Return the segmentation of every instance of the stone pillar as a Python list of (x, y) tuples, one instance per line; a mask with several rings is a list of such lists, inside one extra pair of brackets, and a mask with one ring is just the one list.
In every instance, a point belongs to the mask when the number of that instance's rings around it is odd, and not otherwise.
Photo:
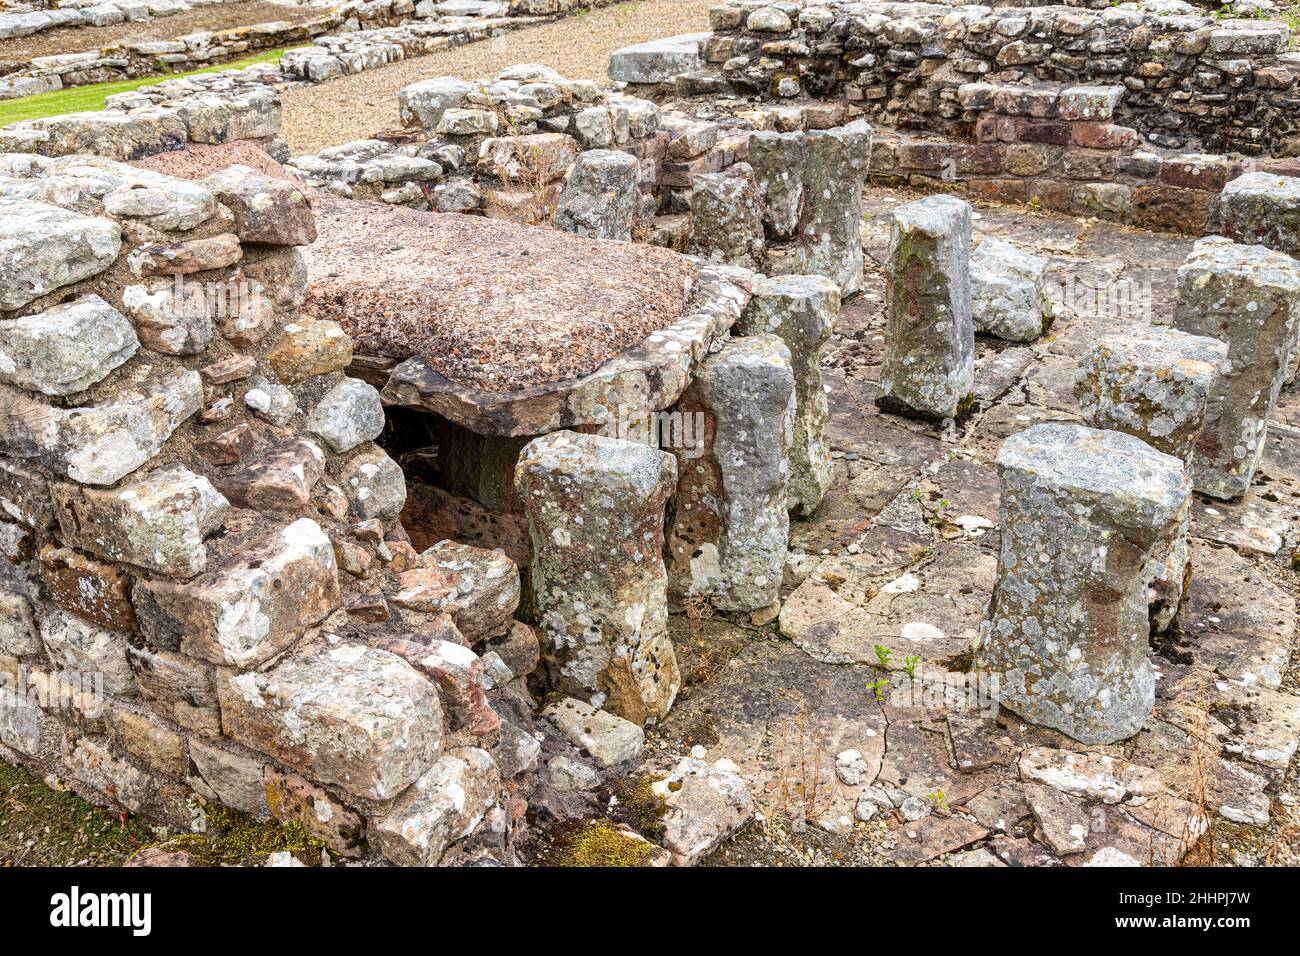
[(787, 240), (794, 236), (798, 226), (803, 199), (803, 185), (802, 174), (805, 151), (805, 138), (802, 132), (780, 133), (768, 131), (758, 131), (751, 134), (747, 158), (755, 173), (755, 187), (760, 201), (764, 226), (771, 238)]
[(1173, 541), (1189, 498), (1191, 487), (1182, 462), (1127, 434), (1064, 424), (1038, 424), (1009, 438), (999, 451), (1001, 548), (996, 585), (981, 632), (979, 652), (985, 669), (997, 678), (1000, 702), (1030, 721), (1055, 728), (1086, 744), (1109, 744), (1136, 734), (1150, 715), (1154, 701), (1154, 676), (1149, 657), (1148, 588), (1154, 550)]
[(1241, 244), (1260, 245), (1300, 258), (1300, 177), (1289, 177), (1263, 172), (1251, 172), (1238, 177), (1225, 186), (1219, 197), (1220, 228), (1223, 235)]
[(1046, 259), (1026, 252), (1007, 242), (994, 238), (987, 238), (981, 242), (970, 259), (970, 274), (973, 324), (976, 331), (1009, 341), (1032, 342), (1044, 334), (1051, 325), (1053, 312), (1051, 300), (1046, 293), (1044, 279), (1048, 263)]
[(680, 676), (667, 628), (667, 577), (663, 561), (665, 503), (676, 485), (677, 471), (674, 457), (644, 444), (565, 430), (536, 438), (521, 451), (515, 482), (528, 519), (532, 543), (531, 584), (538, 612), (544, 662), (553, 688), (642, 725), (666, 716), (679, 688)]
[(791, 448), (788, 505), (790, 512), (799, 516), (809, 516), (816, 510), (830, 486), (831, 476), (830, 448), (824, 433), (828, 407), (820, 366), (820, 353), (831, 334), (838, 316), (841, 302), (839, 289), (830, 279), (817, 275), (801, 276), (792, 275), (759, 280), (754, 287), (752, 297), (733, 331), (743, 336), (771, 332), (778, 336), (790, 351), (795, 384), (796, 408), (793, 443)]
[(633, 222), (638, 207), (640, 166), (636, 158), (624, 152), (603, 149), (581, 152), (568, 177), (554, 214), (555, 228), (591, 238), (631, 241)]
[(750, 179), (734, 174), (741, 163), (732, 167), (732, 174), (711, 173), (693, 176), (691, 195), (691, 232), (687, 245), (688, 252), (718, 263), (757, 269), (763, 258), (764, 232), (756, 194)]
[[(1080, 361), (1074, 388), (1085, 423), (1096, 428), (1120, 431), (1142, 439), (1157, 450), (1188, 463), (1203, 425), (1208, 396), (1228, 353), (1228, 346), (1217, 339), (1191, 335), (1174, 329), (1140, 327), (1107, 337), (1092, 347)], [(1181, 604), (1189, 565), (1187, 538), (1190, 522), (1190, 499), (1180, 519), (1180, 529), (1169, 549), (1158, 548), (1153, 557), (1154, 571), (1152, 624), (1161, 632), (1170, 626)]]
[(858, 120), (843, 126), (806, 132), (805, 137), (801, 206), (793, 270), (798, 273), (823, 275), (833, 279), (845, 297), (859, 291), (863, 282), (863, 261), (860, 235), (862, 215), (862, 192), (868, 172), (871, 147), (871, 127), (864, 121)]
[(1292, 362), (1300, 329), (1300, 261), (1259, 246), (1243, 246), (1221, 237), (1207, 237), (1198, 241), (1177, 275), (1172, 325), (1189, 333), (1217, 338), (1229, 345), (1228, 359), (1210, 393), (1205, 424), (1192, 456), (1191, 471), (1195, 489), (1225, 501), (1247, 492), (1264, 448), (1267, 425)]
[(887, 399), (920, 416), (936, 419), (955, 419), (967, 410), (973, 393), (974, 341), (968, 268), (972, 209), (966, 202), (941, 194), (902, 206), (894, 211), (887, 277), (887, 316), (886, 349), (881, 374), (881, 387)]
[(776, 335), (764, 334), (734, 339), (703, 363), (673, 411), (703, 422), (703, 447), (674, 448), (679, 471), (675, 517), (667, 538), (671, 595), (676, 602), (689, 595), (701, 595), (722, 611), (753, 611), (769, 607), (778, 600), (788, 543), (789, 520), (786, 498), (795, 410), (795, 384), (790, 351)]

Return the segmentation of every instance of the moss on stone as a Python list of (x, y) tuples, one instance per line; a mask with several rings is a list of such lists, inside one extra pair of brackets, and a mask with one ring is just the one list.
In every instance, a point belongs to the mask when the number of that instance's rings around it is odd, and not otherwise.
[(558, 825), (551, 833), (551, 849), (540, 862), (545, 865), (571, 867), (639, 867), (647, 863), (654, 849), (653, 845), (619, 830), (616, 824), (605, 818), (599, 818)]
[(666, 802), (653, 789), (654, 778), (643, 776), (622, 778), (609, 783), (608, 790), (618, 800), (612, 812), (617, 821), (630, 827), (648, 839), (656, 839), (663, 830), (663, 820), (668, 808)]
[(308, 865), (319, 864), (325, 844), (311, 836), (299, 821), (282, 822), (274, 820), (261, 822), (217, 803), (205, 805), (206, 832), (179, 835), (158, 845), (169, 851), (184, 851), (192, 856), (196, 864), (204, 866), (233, 866), (260, 861), (273, 853), (288, 851)]

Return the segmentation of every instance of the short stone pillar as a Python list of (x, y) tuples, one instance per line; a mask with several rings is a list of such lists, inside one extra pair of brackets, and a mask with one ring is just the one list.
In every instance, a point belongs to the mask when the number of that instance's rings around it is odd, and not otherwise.
[(1226, 501), (1248, 491), (1265, 445), (1266, 429), (1280, 390), (1290, 370), (1300, 333), (1300, 261), (1259, 246), (1245, 246), (1217, 236), (1200, 239), (1177, 274), (1172, 325), (1188, 333), (1218, 338), (1229, 345), (1228, 360), (1211, 390), (1204, 427), (1192, 455), (1191, 474), (1196, 490)]
[(718, 263), (757, 270), (763, 259), (765, 244), (761, 215), (752, 182), (745, 176), (716, 173), (693, 176), (691, 194), (691, 230), (687, 245), (687, 252)]
[(1045, 279), (1048, 261), (1000, 239), (985, 238), (970, 257), (970, 276), (974, 331), (1008, 341), (1032, 342), (1045, 333), (1052, 323), (1053, 307), (1046, 290)]
[(983, 668), (997, 680), (1000, 703), (1033, 722), (1055, 728), (1086, 744), (1108, 744), (1127, 738), (1140, 730), (1153, 709), (1155, 680), (1149, 657), (1148, 589), (1153, 551), (1172, 542), (1191, 493), (1183, 463), (1130, 435), (1067, 424), (1039, 424), (1009, 438), (999, 451), (1001, 548), (996, 585), (981, 632), (979, 654)]
[(825, 434), (828, 406), (820, 365), (821, 350), (830, 337), (839, 314), (841, 299), (839, 289), (830, 279), (815, 275), (789, 275), (759, 280), (754, 286), (752, 297), (732, 332), (745, 336), (771, 332), (789, 348), (795, 383), (796, 409), (793, 443), (791, 448), (788, 505), (790, 512), (798, 516), (810, 516), (820, 504), (831, 483), (831, 453)]
[(1260, 245), (1300, 258), (1300, 177), (1289, 177), (1263, 172), (1251, 172), (1230, 181), (1222, 191), (1219, 198), (1220, 232), (1239, 244)]
[(887, 315), (886, 348), (880, 379), (886, 402), (918, 416), (940, 420), (957, 418), (967, 411), (973, 395), (974, 365), (974, 337), (969, 276), (969, 254), (972, 206), (954, 197), (937, 195), (899, 207), (894, 212), (886, 279)]
[(723, 611), (756, 611), (777, 602), (788, 548), (789, 518), (786, 499), (795, 411), (795, 383), (790, 351), (777, 335), (764, 334), (734, 339), (703, 362), (674, 411), (703, 421), (703, 447), (676, 448), (679, 476), (674, 520), (667, 537), (670, 595), (675, 602), (697, 595)]
[(792, 264), (794, 273), (826, 275), (835, 282), (845, 297), (861, 290), (863, 282), (863, 261), (861, 245), (862, 193), (868, 171), (871, 149), (871, 126), (864, 121), (858, 120), (846, 125), (823, 130), (808, 131), (805, 135), (804, 160), (802, 180), (802, 207), (798, 228), (798, 241)]
[(805, 134), (801, 132), (780, 133), (772, 131), (756, 131), (750, 135), (747, 160), (754, 171), (754, 182), (761, 206), (764, 226), (770, 238), (785, 241), (794, 236), (798, 227), (803, 200), (803, 172), (805, 149)]
[(553, 689), (643, 725), (666, 716), (681, 684), (678, 667), (667, 629), (667, 577), (663, 560), (665, 503), (677, 485), (677, 471), (674, 457), (644, 444), (565, 430), (538, 437), (523, 448), (516, 469), (516, 486), (527, 516), (532, 544), (530, 580), (538, 614), (543, 660)]
[(792, 267), (796, 273), (824, 275), (832, 279), (846, 296), (861, 290), (863, 281), (861, 240), (862, 192), (868, 170), (871, 148), (871, 127), (864, 121), (858, 120), (846, 125), (823, 130), (812, 130), (805, 134), (800, 213)]
[[(1228, 346), (1217, 339), (1193, 335), (1169, 328), (1139, 327), (1105, 337), (1084, 354), (1076, 376), (1075, 391), (1085, 423), (1096, 428), (1117, 430), (1142, 439), (1157, 450), (1188, 463), (1203, 425), (1209, 393), (1228, 354)], [(1165, 631), (1176, 615), (1182, 601), (1189, 562), (1187, 538), (1190, 522), (1190, 501), (1180, 520), (1180, 530), (1168, 550), (1157, 549), (1153, 557), (1154, 566), (1152, 623), (1156, 630)]]
[(613, 150), (589, 150), (579, 154), (566, 182), (553, 217), (556, 228), (590, 238), (631, 241), (633, 225), (638, 206), (640, 166), (636, 158), (626, 153)]

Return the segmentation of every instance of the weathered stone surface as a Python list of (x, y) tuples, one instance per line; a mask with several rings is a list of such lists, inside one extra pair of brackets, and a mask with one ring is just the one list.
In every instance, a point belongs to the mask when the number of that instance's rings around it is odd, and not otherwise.
[(573, 698), (565, 698), (548, 705), (542, 712), (543, 717), (550, 720), (572, 743), (593, 758), (602, 767), (609, 767), (639, 757), (644, 747), (644, 731), (637, 724)]
[(36, 628), (30, 600), (26, 596), (4, 590), (0, 592), (0, 653), (16, 657), (24, 657), (41, 653), (43, 646)]
[(115, 702), (107, 707), (105, 713), (107, 729), (113, 741), (151, 770), (174, 777), (183, 777), (189, 769), (189, 757), (186, 740), (152, 714), (139, 713)]
[(673, 524), (667, 536), (670, 593), (676, 601), (689, 596), (704, 598), (723, 610), (755, 611), (778, 600), (787, 550), (789, 526), (786, 498), (795, 410), (795, 384), (790, 365), (790, 351), (777, 336), (765, 333), (734, 339), (703, 363), (675, 409), (683, 417), (702, 422), (702, 447), (674, 448), (679, 475)]
[(434, 640), (424, 643), (414, 639), (401, 638), (383, 641), (382, 647), (404, 659), (438, 686), (444, 710), (450, 718), (452, 730), (464, 730), (477, 737), (495, 736), (501, 730), (501, 719), (487, 702), (484, 685), (484, 668), (480, 657), (467, 647), (452, 641)]
[(1025, 342), (1034, 341), (1046, 331), (1052, 321), (1053, 307), (1045, 288), (1044, 277), (1048, 264), (1047, 260), (1022, 250), (1000, 239), (990, 237), (983, 240), (970, 257), (969, 270), (974, 330), (1010, 341)]
[(127, 652), (128, 660), (135, 677), (142, 698), (159, 713), (173, 720), (180, 726), (204, 738), (214, 738), (220, 735), (220, 719), (216, 686), (209, 668), (203, 663), (183, 655), (167, 651), (130, 647)]
[(281, 338), (266, 357), (283, 383), (293, 384), (308, 378), (341, 370), (351, 363), (353, 354), (351, 339), (338, 323), (328, 320), (289, 323), (283, 327)]
[(862, 189), (867, 175), (871, 149), (871, 127), (859, 119), (846, 125), (824, 130), (813, 130), (806, 133), (804, 162), (802, 172), (802, 209), (799, 217), (798, 242), (793, 259), (793, 269), (796, 273), (825, 275), (835, 282), (845, 297), (862, 289), (863, 263), (860, 237), (862, 214)]
[(557, 228), (590, 238), (631, 241), (633, 221), (638, 208), (640, 167), (639, 161), (629, 154), (614, 150), (589, 150), (581, 153), (570, 172), (554, 214), (554, 223)]
[(700, 42), (710, 37), (709, 33), (695, 33), (669, 37), (631, 45), (614, 51), (609, 57), (608, 76), (616, 82), (639, 83), (668, 83), (680, 74), (696, 72), (704, 66), (699, 54)]
[(155, 456), (172, 432), (201, 406), (203, 397), (202, 381), (197, 372), (180, 370), (151, 378), (120, 393), (115, 400), (99, 405), (77, 408), (56, 408), (39, 403), (13, 390), (0, 386), (0, 415), (11, 425), (6, 434), (0, 435), (0, 450), (19, 458), (34, 459), (76, 481), (94, 485), (111, 485)]
[(191, 739), (189, 750), (200, 783), (225, 805), (260, 820), (268, 819), (271, 815), (267, 802), (264, 781), (265, 760), (239, 752), (230, 747), (218, 745), (198, 739)]
[(70, 548), (56, 546), (54, 542), (47, 542), (38, 553), (43, 596), (50, 602), (84, 620), (111, 631), (131, 633), (136, 630), (136, 619), (129, 597), (130, 580), (118, 566), (93, 560)]
[(420, 555), (422, 566), (399, 574), (399, 592), (391, 598), (396, 604), (427, 612), (447, 612), (461, 633), (472, 642), (504, 633), (520, 601), (520, 580), (518, 568), (503, 552), (458, 544), (451, 541), (440, 541)]
[(1152, 551), (1174, 539), (1190, 494), (1190, 483), (1181, 462), (1128, 435), (1068, 425), (1036, 425), (1006, 440), (996, 460), (1002, 483), (1000, 522), (1002, 537), (997, 583), (980, 639), (980, 653), (990, 673), (998, 676), (1000, 702), (1029, 720), (1058, 729), (1085, 743), (1111, 743), (1133, 735), (1149, 717), (1154, 702), (1154, 676), (1149, 658), (1148, 587)]
[(52, 395), (66, 395), (80, 391), (101, 380), (135, 353), (139, 344), (135, 332), (125, 317), (97, 295), (92, 294), (36, 314), (9, 320), (0, 320), (0, 382)]
[(385, 419), (379, 392), (372, 386), (355, 378), (345, 378), (324, 395), (308, 415), (307, 427), (337, 453), (349, 451), (361, 443), (378, 438), (383, 429)]
[(91, 489), (69, 484), (52, 484), (51, 492), (64, 541), (110, 560), (123, 562), (183, 579), (201, 573), (207, 564), (204, 539), (219, 530), (230, 505), (208, 480), (176, 464), (153, 472), (125, 486), (110, 490)]
[(211, 308), (204, 285), (165, 279), (126, 287), (122, 294), (123, 307), (130, 318), (141, 343), (147, 348), (165, 355), (195, 355), (207, 348), (212, 338)]
[(1300, 178), (1276, 175), (1262, 172), (1250, 172), (1236, 178), (1225, 186), (1219, 196), (1219, 213), (1221, 233), (1238, 243), (1246, 245), (1260, 245), (1300, 258)]
[(476, 748), (464, 748), (445, 754), (396, 801), (388, 814), (375, 821), (375, 827), (384, 855), (394, 864), (408, 866), (428, 866), (436, 863), (449, 844), (470, 835), (496, 801), (500, 783), (500, 775), (490, 754)]
[(127, 660), (128, 641), (122, 634), (105, 630), (59, 610), (51, 609), (40, 621), (41, 639), (52, 662), (60, 669), (78, 674), (97, 683), (102, 678), (103, 691), (118, 696), (129, 696), (136, 693), (135, 680)]
[(109, 219), (93, 218), (54, 206), (23, 199), (0, 201), (0, 309), (16, 309), (49, 292), (97, 274), (107, 269), (118, 255), (121, 244), (120, 227)]
[(561, 133), (539, 133), (486, 139), (480, 145), (477, 166), (507, 181), (536, 185), (550, 183), (564, 176), (578, 156), (577, 145), (572, 137)]
[(885, 355), (879, 379), (884, 395), (916, 414), (939, 419), (955, 419), (972, 399), (974, 370), (974, 346), (968, 266), (972, 207), (963, 201), (941, 194), (901, 206), (894, 212), (887, 276), (888, 318)]
[(0, 145), (7, 151), (18, 151), (53, 157), (75, 154), (89, 154), (113, 160), (125, 161), (182, 148), (187, 140), (185, 125), (174, 109), (147, 107), (129, 111), (112, 109), (62, 114), (13, 124), (0, 132)]
[(676, 659), (667, 633), (666, 576), (662, 559), (665, 503), (677, 483), (674, 457), (649, 447), (618, 439), (561, 431), (533, 440), (521, 451), (515, 481), (528, 517), (533, 548), (530, 583), (539, 611), (544, 660), (553, 686), (562, 693), (580, 695), (617, 714), (641, 724), (665, 716), (681, 684)]
[(365, 822), (357, 811), (340, 803), (334, 796), (320, 786), (293, 772), (282, 772), (269, 763), (264, 769), (263, 781), (266, 803), (272, 815), (279, 820), (300, 822), (308, 833), (328, 846), (332, 852), (345, 857), (360, 857), (364, 850)]
[(215, 236), (169, 243), (156, 243), (140, 246), (130, 253), (128, 261), (134, 273), (142, 277), (181, 275), (236, 265), (244, 256), (237, 236), (232, 233), (223, 233)]
[(362, 519), (388, 520), (398, 517), (406, 501), (406, 482), (401, 467), (381, 449), (373, 445), (355, 454), (341, 471), (343, 489), (354, 512)]
[(719, 173), (705, 173), (691, 178), (691, 231), (687, 244), (687, 251), (713, 262), (756, 270), (763, 259), (764, 235), (757, 195), (751, 182), (742, 176)]
[(249, 381), (249, 387), (244, 394), (244, 404), (259, 418), (279, 427), (285, 427), (297, 412), (297, 404), (293, 393), (285, 386), (277, 382), (272, 382), (261, 376), (253, 376)]
[(320, 448), (307, 438), (274, 447), (238, 466), (220, 470), (216, 476), (216, 486), (234, 506), (258, 511), (293, 512), (309, 503), (314, 487), (325, 471), (325, 457)]
[(1228, 356), (1228, 346), (1220, 340), (1167, 328), (1140, 327), (1108, 335), (1083, 354), (1075, 381), (1075, 392), (1085, 422), (1096, 428), (1120, 431), (1139, 437), (1158, 450), (1187, 462), (1203, 423), (1207, 400), (1219, 370)]
[(460, 108), (467, 102), (469, 94), (474, 90), (473, 85), (456, 77), (444, 76), (420, 81), (402, 88), (398, 93), (399, 114), (403, 123), (409, 126), (419, 126), (429, 130), (437, 128), (445, 111), (450, 108)]
[(789, 239), (797, 231), (803, 199), (804, 134), (800, 132), (784, 133), (757, 131), (750, 136), (748, 160), (754, 171), (754, 185), (760, 199), (763, 222), (772, 238)]
[(1191, 459), (1194, 488), (1219, 499), (1231, 499), (1247, 492), (1263, 452), (1268, 423), (1296, 351), (1300, 327), (1300, 262), (1262, 247), (1241, 245), (1220, 237), (1208, 237), (1198, 241), (1177, 275), (1172, 325), (1186, 332), (1216, 338), (1228, 344), (1228, 358), (1211, 390), (1205, 422)]
[(135, 220), (154, 229), (183, 231), (195, 228), (216, 214), (218, 203), (212, 192), (201, 184), (159, 176), (126, 182), (107, 194), (103, 199), (105, 212), (119, 218)]
[(1067, 751), (1048, 747), (1037, 747), (1025, 751), (1017, 762), (1021, 780), (1045, 784), (1063, 793), (1113, 805), (1132, 796), (1152, 796), (1164, 789), (1165, 783), (1155, 771), (1106, 754)]
[(233, 165), (207, 178), (204, 183), (233, 214), (235, 223), (234, 230), (242, 242), (258, 244), (296, 246), (309, 244), (316, 239), (315, 222), (309, 201), (295, 183), (266, 176), (245, 166)]
[(254, 667), (290, 647), (307, 627), (325, 618), (340, 602), (336, 563), (329, 539), (315, 522), (305, 517), (271, 534), (245, 551), (242, 558), (183, 584), (157, 580), (138, 583), (133, 596), (145, 635), (155, 647), (174, 650), (218, 664), (239, 667)]
[(760, 280), (753, 286), (752, 296), (735, 329), (741, 336), (769, 332), (779, 336), (790, 351), (795, 388), (796, 412), (791, 450), (788, 501), (791, 513), (803, 517), (810, 516), (819, 506), (831, 483), (830, 447), (825, 435), (828, 407), (820, 363), (823, 348), (830, 338), (839, 314), (841, 299), (839, 290), (830, 279), (820, 276), (789, 275)]
[(673, 855), (673, 865), (692, 866), (715, 851), (722, 842), (742, 828), (753, 815), (753, 801), (742, 779), (731, 770), (688, 757), (682, 760), (663, 783), (667, 791), (666, 801), (668, 808), (663, 821), (664, 829), (663, 844)]
[(399, 657), (375, 648), (346, 643), (317, 649), (299, 657), (290, 657), (268, 672), (228, 675), (219, 682), (223, 732), (228, 736), (324, 783), (335, 784), (360, 797), (375, 800), (391, 799), (420, 777), (438, 757), (441, 748), (442, 718), (437, 694), (432, 685)]

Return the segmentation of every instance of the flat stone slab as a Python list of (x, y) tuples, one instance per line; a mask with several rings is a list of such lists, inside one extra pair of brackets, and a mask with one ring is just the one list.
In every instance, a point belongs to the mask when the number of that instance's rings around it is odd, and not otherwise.
[(708, 33), (692, 33), (639, 43), (614, 51), (609, 58), (608, 75), (614, 81), (640, 84), (670, 82), (678, 75), (700, 70), (704, 64), (699, 52), (700, 42), (712, 35)]
[(464, 215), (431, 213), (317, 196), (313, 203), (320, 238), (306, 253), (313, 282), (305, 310), (312, 317), (339, 320), (353, 338), (356, 354), (396, 359), (421, 358), (450, 382), (463, 387), (503, 393), (589, 374), (605, 361), (681, 316), (698, 271), (693, 264), (668, 250), (584, 239), (553, 230)]

